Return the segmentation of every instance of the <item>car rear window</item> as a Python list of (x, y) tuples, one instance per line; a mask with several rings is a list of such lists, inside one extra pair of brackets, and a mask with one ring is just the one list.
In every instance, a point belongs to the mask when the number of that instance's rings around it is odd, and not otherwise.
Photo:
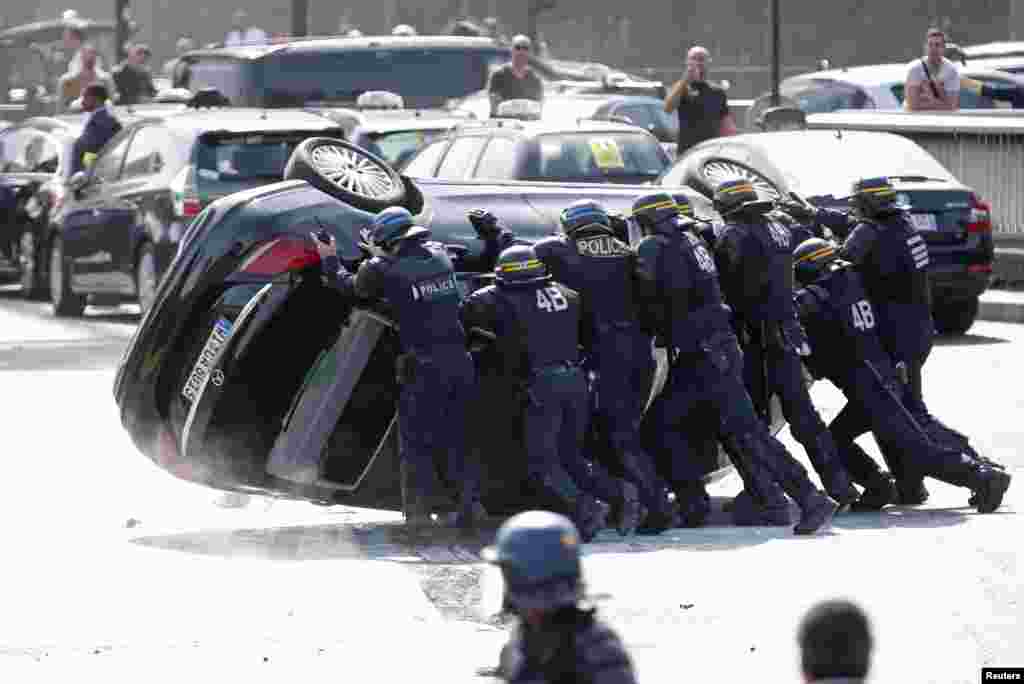
[(355, 142), (372, 153), (382, 158), (393, 166), (400, 166), (410, 159), (420, 148), (442, 135), (446, 134), (448, 129), (422, 129), (402, 131), (394, 131), (368, 134), (364, 139)]
[(780, 91), (781, 95), (796, 101), (798, 107), (806, 113), (825, 113), (843, 109), (875, 108), (875, 104), (865, 91), (853, 85), (827, 79), (806, 79), (783, 84)]
[(312, 132), (298, 131), (284, 133), (208, 134), (201, 137), (196, 151), (195, 160), (198, 189), (201, 193), (220, 195), (281, 180), (287, 162), (296, 146), (309, 137), (324, 135), (340, 137), (340, 132), (320, 131)]
[(669, 160), (656, 139), (646, 134), (610, 131), (606, 132), (545, 134), (538, 137), (537, 149), (527, 166), (527, 178), (534, 180), (599, 180), (611, 177), (635, 177), (639, 180), (648, 180), (656, 177), (669, 165)]
[(446, 105), (449, 99), (462, 97), (486, 88), (491, 69), (509, 58), (499, 49), (471, 51), (464, 49), (399, 49), (389, 48), (298, 54), (280, 53), (265, 62), (260, 69), (260, 78), (269, 102), (276, 106), (295, 106), (353, 102), (363, 91), (382, 90), (398, 93), (409, 107), (437, 107)]

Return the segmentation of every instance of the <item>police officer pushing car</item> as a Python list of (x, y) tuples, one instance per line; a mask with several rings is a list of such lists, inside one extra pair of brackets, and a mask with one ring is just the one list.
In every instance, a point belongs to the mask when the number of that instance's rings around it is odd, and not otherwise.
[(535, 493), (572, 517), (586, 542), (607, 525), (610, 504), (615, 506), (615, 525), (624, 536), (634, 530), (644, 513), (634, 484), (613, 478), (598, 465), (585, 460), (582, 451), (588, 423), (588, 387), (580, 365), (580, 340), (592, 329), (576, 292), (553, 280), (531, 246), (522, 245), (506, 248), (499, 257), (495, 271), (497, 284), (474, 291), (462, 306), (461, 317), (466, 330), (482, 329), (495, 337), (507, 376), (518, 385), (525, 401), (523, 409), (528, 482)]
[[(821, 239), (810, 239), (801, 244), (795, 252), (795, 275), (802, 288), (795, 295), (797, 309), (817, 351), (807, 364), (816, 376), (827, 378), (843, 392), (851, 405), (864, 415), (879, 441), (901, 452), (908, 470), (972, 490), (972, 503), (980, 513), (990, 513), (999, 507), (1011, 481), (1009, 474), (971, 455), (932, 441), (902, 401), (909, 393), (897, 376), (896, 369), (877, 334), (883, 323), (860, 276), (849, 263), (839, 260), (835, 246)], [(866, 509), (878, 509), (892, 501), (893, 486), (888, 476), (861, 450), (848, 462), (855, 479), (866, 488), (859, 507)], [(840, 448), (848, 442), (836, 433)]]
[(476, 473), (466, 458), (466, 411), (475, 394), (475, 371), (466, 347), (466, 337), (458, 316), (462, 299), (451, 260), (442, 245), (428, 241), (429, 231), (414, 224), (412, 214), (403, 207), (390, 207), (375, 216), (368, 233), (371, 258), (364, 260), (353, 275), (338, 260), (334, 238), (322, 232), (317, 242), (328, 284), (348, 296), (388, 301), (395, 318), (403, 351), (398, 360), (397, 375), (401, 387), (398, 405), (398, 421), (404, 513), (407, 524), (415, 526), (431, 524), (438, 478), (456, 493), (458, 524), (470, 526), (482, 517)]
[(570, 520), (558, 514), (541, 511), (529, 511), (512, 517), (498, 530), (495, 545), (484, 549), (482, 558), (500, 568), (503, 577), (505, 608), (519, 619), (509, 643), (503, 647), (496, 675), (506, 682), (527, 684), (587, 682), (591, 684), (633, 684), (636, 680), (631, 661), (618, 636), (596, 616), (594, 609), (581, 607), (584, 591), (580, 554), (581, 536)]
[[(689, 222), (679, 214), (671, 195), (660, 193), (639, 198), (634, 204), (633, 215), (646, 235), (637, 246), (637, 283), (648, 323), (667, 344), (671, 365), (666, 384), (649, 411), (663, 442), (663, 453), (673, 468), (669, 479), (685, 511), (694, 500), (707, 501), (706, 492), (692, 463), (690, 439), (706, 439), (707, 433), (719, 433), (756, 504), (763, 508), (770, 506), (770, 479), (751, 476), (756, 472), (766, 473), (796, 500), (802, 515), (793, 532), (810, 535), (828, 524), (839, 505), (812, 485), (803, 467), (792, 457), (758, 417), (743, 382), (742, 356), (731, 326), (730, 313), (721, 296), (715, 263), (702, 240), (689, 231)], [(715, 419), (708, 424), (696, 424), (690, 414), (701, 414), (703, 408)]]
[(797, 320), (793, 306), (792, 236), (788, 228), (768, 215), (774, 208), (774, 201), (760, 200), (749, 180), (735, 179), (722, 182), (714, 193), (714, 205), (726, 223), (715, 245), (716, 261), (726, 299), (734, 314), (734, 321), (742, 343), (748, 390), (765, 404), (772, 394), (777, 395), (794, 438), (802, 445), (830, 496), (845, 508), (858, 499), (858, 494), (837, 455), (831, 434), (812, 403), (803, 374), (801, 358), (811, 354), (806, 337)]

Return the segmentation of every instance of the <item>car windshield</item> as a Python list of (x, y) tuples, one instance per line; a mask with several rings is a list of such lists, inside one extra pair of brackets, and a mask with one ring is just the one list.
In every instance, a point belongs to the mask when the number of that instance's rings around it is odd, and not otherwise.
[(492, 50), (436, 49), (419, 49), (354, 50), (330, 53), (279, 53), (262, 66), (260, 77), (269, 101), (297, 106), (325, 103), (353, 102), (365, 91), (383, 90), (400, 94), (408, 107), (444, 107), (450, 99), (463, 97), (486, 88), (491, 67), (507, 60), (507, 55), (496, 48)]
[(863, 90), (853, 85), (828, 79), (801, 79), (783, 83), (780, 88), (780, 94), (795, 101), (798, 107), (806, 113), (824, 113), (844, 109), (874, 108), (875, 104)]
[(393, 166), (400, 167), (413, 156), (416, 151), (439, 136), (447, 133), (448, 128), (424, 129), (375, 133), (368, 135), (364, 141), (355, 141), (370, 152), (382, 158)]
[(205, 135), (201, 139), (196, 152), (196, 170), (198, 188), (201, 193), (208, 195), (223, 195), (272, 181), (282, 179), (285, 166), (293, 150), (301, 142), (315, 133), (305, 131), (267, 134)]
[(631, 177), (641, 181), (655, 179), (670, 163), (656, 139), (646, 134), (614, 131), (603, 132), (546, 134), (538, 137), (537, 149), (527, 166), (526, 180), (594, 181), (613, 177), (618, 178)]

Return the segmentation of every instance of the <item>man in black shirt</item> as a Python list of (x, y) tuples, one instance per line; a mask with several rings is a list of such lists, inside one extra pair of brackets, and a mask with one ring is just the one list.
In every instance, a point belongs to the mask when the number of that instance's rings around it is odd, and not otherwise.
[(665, 113), (678, 112), (679, 124), (677, 155), (681, 155), (690, 147), (713, 137), (732, 135), (737, 133), (735, 121), (729, 109), (725, 92), (719, 87), (712, 85), (706, 81), (707, 65), (710, 59), (707, 49), (696, 45), (688, 51), (685, 72), (682, 79), (675, 84), (664, 102)]
[(540, 79), (529, 66), (528, 60), (532, 44), (530, 38), (524, 35), (516, 35), (512, 42), (512, 61), (499, 69), (492, 75), (489, 86), (491, 106), (491, 117), (496, 116), (498, 105), (507, 100), (528, 99), (539, 102), (543, 101), (543, 86)]
[(119, 104), (124, 105), (137, 104), (152, 98), (157, 94), (150, 71), (146, 64), (150, 56), (149, 46), (139, 44), (131, 47), (128, 53), (126, 60), (116, 67), (113, 73), (113, 78), (120, 96)]

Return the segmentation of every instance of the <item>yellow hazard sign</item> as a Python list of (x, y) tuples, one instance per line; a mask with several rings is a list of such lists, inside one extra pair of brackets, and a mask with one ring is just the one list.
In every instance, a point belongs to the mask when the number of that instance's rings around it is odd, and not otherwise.
[(595, 165), (601, 169), (623, 169), (625, 165), (620, 149), (616, 141), (611, 138), (594, 138), (589, 141)]

